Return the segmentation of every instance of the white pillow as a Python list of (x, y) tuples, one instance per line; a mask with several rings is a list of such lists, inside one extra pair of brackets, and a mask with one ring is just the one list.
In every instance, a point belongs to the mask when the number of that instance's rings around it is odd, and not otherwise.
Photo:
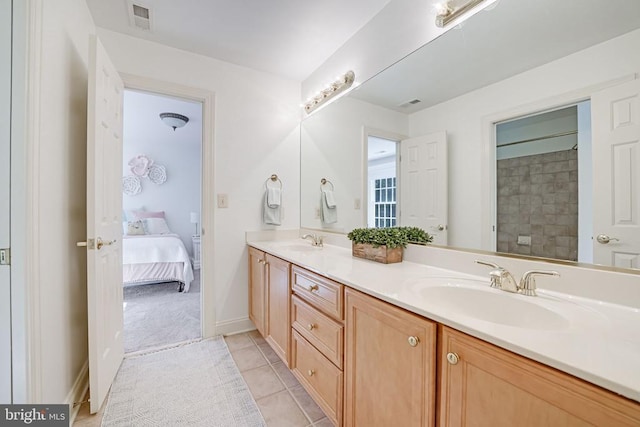
[(139, 221), (131, 221), (127, 222), (126, 236), (127, 235), (146, 235), (144, 225), (142, 221), (138, 220)]
[(171, 230), (169, 228), (164, 218), (147, 218), (143, 220), (147, 234), (171, 234)]

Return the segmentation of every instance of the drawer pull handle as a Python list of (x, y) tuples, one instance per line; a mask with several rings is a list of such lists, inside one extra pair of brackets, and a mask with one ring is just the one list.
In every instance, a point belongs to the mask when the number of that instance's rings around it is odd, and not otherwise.
[(316, 373), (315, 372), (314, 370), (308, 370), (308, 376), (312, 376)]
[(317, 284), (315, 284), (310, 286), (309, 287), (309, 291), (313, 292), (318, 290), (319, 289)]
[(415, 347), (419, 344), (420, 341), (418, 337), (414, 336), (410, 336), (408, 339), (408, 342), (410, 346)]
[(316, 328), (316, 325), (314, 324), (309, 324), (308, 327), (309, 330), (311, 331)]
[(452, 352), (448, 352), (446, 358), (447, 356), (447, 360), (450, 364), (455, 365), (457, 364), (459, 360), (459, 355), (458, 357), (457, 353)]

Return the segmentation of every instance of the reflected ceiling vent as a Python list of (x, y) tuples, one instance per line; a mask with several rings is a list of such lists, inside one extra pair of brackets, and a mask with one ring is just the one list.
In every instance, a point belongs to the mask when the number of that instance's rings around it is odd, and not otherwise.
[(135, 27), (142, 30), (147, 31), (152, 31), (151, 19), (152, 13), (149, 7), (146, 6), (139, 2), (128, 1), (128, 11), (130, 24)]
[(399, 105), (398, 107), (403, 108), (407, 108), (411, 106), (415, 105), (422, 102), (421, 100), (417, 99), (413, 99), (411, 100), (406, 102)]

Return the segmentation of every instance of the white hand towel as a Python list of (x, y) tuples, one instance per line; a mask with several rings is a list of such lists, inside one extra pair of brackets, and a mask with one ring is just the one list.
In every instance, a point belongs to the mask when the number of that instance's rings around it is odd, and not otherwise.
[(329, 190), (323, 190), (325, 197), (326, 204), (328, 208), (335, 208), (336, 204), (333, 191)]
[(269, 196), (266, 190), (263, 199), (263, 223), (271, 225), (281, 225), (281, 207), (279, 203), (276, 207), (270, 207), (268, 199)]
[[(329, 207), (327, 196), (327, 192), (322, 190), (321, 195), (321, 201), (320, 214), (321, 220), (323, 224), (331, 224), (337, 222), (337, 208), (334, 200), (333, 203), (333, 207)], [(332, 195), (333, 197), (333, 193), (331, 191)]]
[(280, 206), (281, 202), (281, 189), (279, 188), (267, 188), (266, 197), (267, 195), (267, 203), (270, 208), (275, 208)]

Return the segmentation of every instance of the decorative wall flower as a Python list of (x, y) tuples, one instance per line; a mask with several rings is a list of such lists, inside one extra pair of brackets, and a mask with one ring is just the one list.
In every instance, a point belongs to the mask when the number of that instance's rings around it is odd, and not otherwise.
[(149, 159), (146, 155), (139, 155), (129, 160), (128, 164), (132, 173), (136, 176), (141, 177), (147, 177), (151, 166), (153, 164), (153, 160)]
[(127, 195), (131, 196), (139, 194), (142, 190), (140, 180), (137, 176), (133, 175), (129, 175), (124, 177), (123, 178), (122, 183), (123, 193)]
[(140, 193), (142, 190), (141, 182), (140, 178), (147, 178), (152, 182), (159, 185), (167, 181), (167, 175), (165, 166), (157, 164), (146, 156), (141, 154), (131, 159), (128, 164), (133, 175), (130, 175), (123, 177), (123, 193), (132, 196)]
[(163, 184), (167, 179), (166, 168), (162, 165), (155, 164), (150, 167), (148, 173), (148, 177), (153, 183), (158, 184)]

